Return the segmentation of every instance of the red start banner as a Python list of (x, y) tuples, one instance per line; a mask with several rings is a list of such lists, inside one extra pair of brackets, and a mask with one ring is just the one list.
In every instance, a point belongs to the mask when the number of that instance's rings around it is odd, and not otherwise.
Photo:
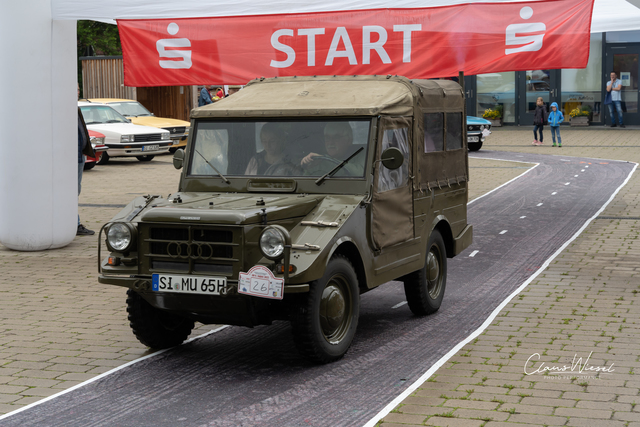
[(212, 84), (244, 84), (257, 77), (308, 75), (401, 75), (411, 78), (429, 78), (457, 76), (459, 71), (472, 75), (484, 73), (538, 69), (585, 68), (588, 61), (591, 18), (594, 0), (554, 0), (516, 3), (478, 3), (419, 9), (385, 9), (274, 15), (146, 20), (118, 20), (124, 59), (125, 85), (137, 87)]

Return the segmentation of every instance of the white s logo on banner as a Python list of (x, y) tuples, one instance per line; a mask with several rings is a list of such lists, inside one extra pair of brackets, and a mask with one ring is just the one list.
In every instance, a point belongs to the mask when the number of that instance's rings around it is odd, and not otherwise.
[[(185, 38), (175, 38), (173, 39), (161, 39), (156, 42), (156, 48), (159, 54), (160, 58), (181, 58), (181, 60), (159, 60), (160, 67), (166, 69), (189, 69), (192, 65), (191, 56), (192, 52), (191, 50), (165, 49), (168, 48), (180, 48), (191, 47), (191, 43), (189, 39)], [(179, 30), (179, 26), (175, 23), (170, 23), (167, 28), (167, 32), (171, 35), (177, 34)]]
[[(524, 35), (518, 36), (517, 34), (546, 31), (546, 24), (539, 22), (534, 22), (530, 23), (512, 24), (506, 27), (506, 40), (505, 44), (508, 46), (517, 45), (523, 45), (517, 48), (505, 49), (505, 54), (507, 55), (515, 53), (531, 51), (539, 51), (542, 47), (544, 34), (528, 35)], [(520, 17), (526, 20), (532, 17), (533, 13), (533, 9), (527, 6), (522, 8), (520, 11)]]

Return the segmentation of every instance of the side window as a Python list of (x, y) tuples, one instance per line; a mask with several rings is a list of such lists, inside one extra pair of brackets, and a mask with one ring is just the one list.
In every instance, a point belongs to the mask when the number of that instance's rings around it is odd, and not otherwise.
[(378, 177), (378, 192), (383, 192), (393, 190), (407, 185), (409, 175), (410, 153), (408, 137), (410, 130), (406, 127), (391, 129), (384, 130), (383, 135), (381, 149), (382, 154), (387, 148), (394, 147), (398, 148), (402, 153), (404, 157), (404, 163), (397, 169), (393, 170), (387, 169), (380, 161), (380, 171)]
[(447, 150), (461, 149), (463, 145), (462, 130), (462, 113), (446, 113), (446, 146)]
[(443, 143), (443, 113), (426, 113), (423, 115), (424, 123), (424, 153), (442, 151), (444, 150)]

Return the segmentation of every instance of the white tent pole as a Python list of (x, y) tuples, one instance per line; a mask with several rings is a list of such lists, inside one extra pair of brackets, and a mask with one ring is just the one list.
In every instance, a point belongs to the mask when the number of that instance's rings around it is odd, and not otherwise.
[(77, 128), (76, 82), (77, 78), (76, 51), (76, 20), (52, 21), (50, 0), (33, 0), (29, 2), (5, 2), (0, 17), (0, 57), (4, 58), (0, 67), (0, 129), (0, 243), (11, 249), (29, 251), (57, 248), (67, 245), (74, 239), (77, 220)]

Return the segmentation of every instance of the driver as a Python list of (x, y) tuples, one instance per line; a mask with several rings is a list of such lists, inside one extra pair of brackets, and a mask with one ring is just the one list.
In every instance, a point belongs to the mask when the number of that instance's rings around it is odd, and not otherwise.
[(246, 168), (245, 175), (282, 175), (289, 176), (296, 174), (296, 166), (290, 163), (285, 155), (285, 149), (287, 145), (286, 135), (282, 127), (275, 123), (266, 123), (262, 128), (260, 134), (260, 139), (264, 149), (251, 158)]
[[(349, 123), (345, 121), (339, 122), (331, 122), (326, 125), (324, 129), (325, 148), (328, 156), (340, 162), (341, 162), (353, 154), (353, 134), (352, 129)], [(345, 167), (349, 172), (355, 175), (361, 175), (361, 172), (364, 168), (365, 157), (363, 153), (360, 153), (353, 158), (349, 162)], [(308, 169), (317, 161), (316, 157), (325, 157), (320, 154), (311, 152), (301, 160), (301, 166)]]

